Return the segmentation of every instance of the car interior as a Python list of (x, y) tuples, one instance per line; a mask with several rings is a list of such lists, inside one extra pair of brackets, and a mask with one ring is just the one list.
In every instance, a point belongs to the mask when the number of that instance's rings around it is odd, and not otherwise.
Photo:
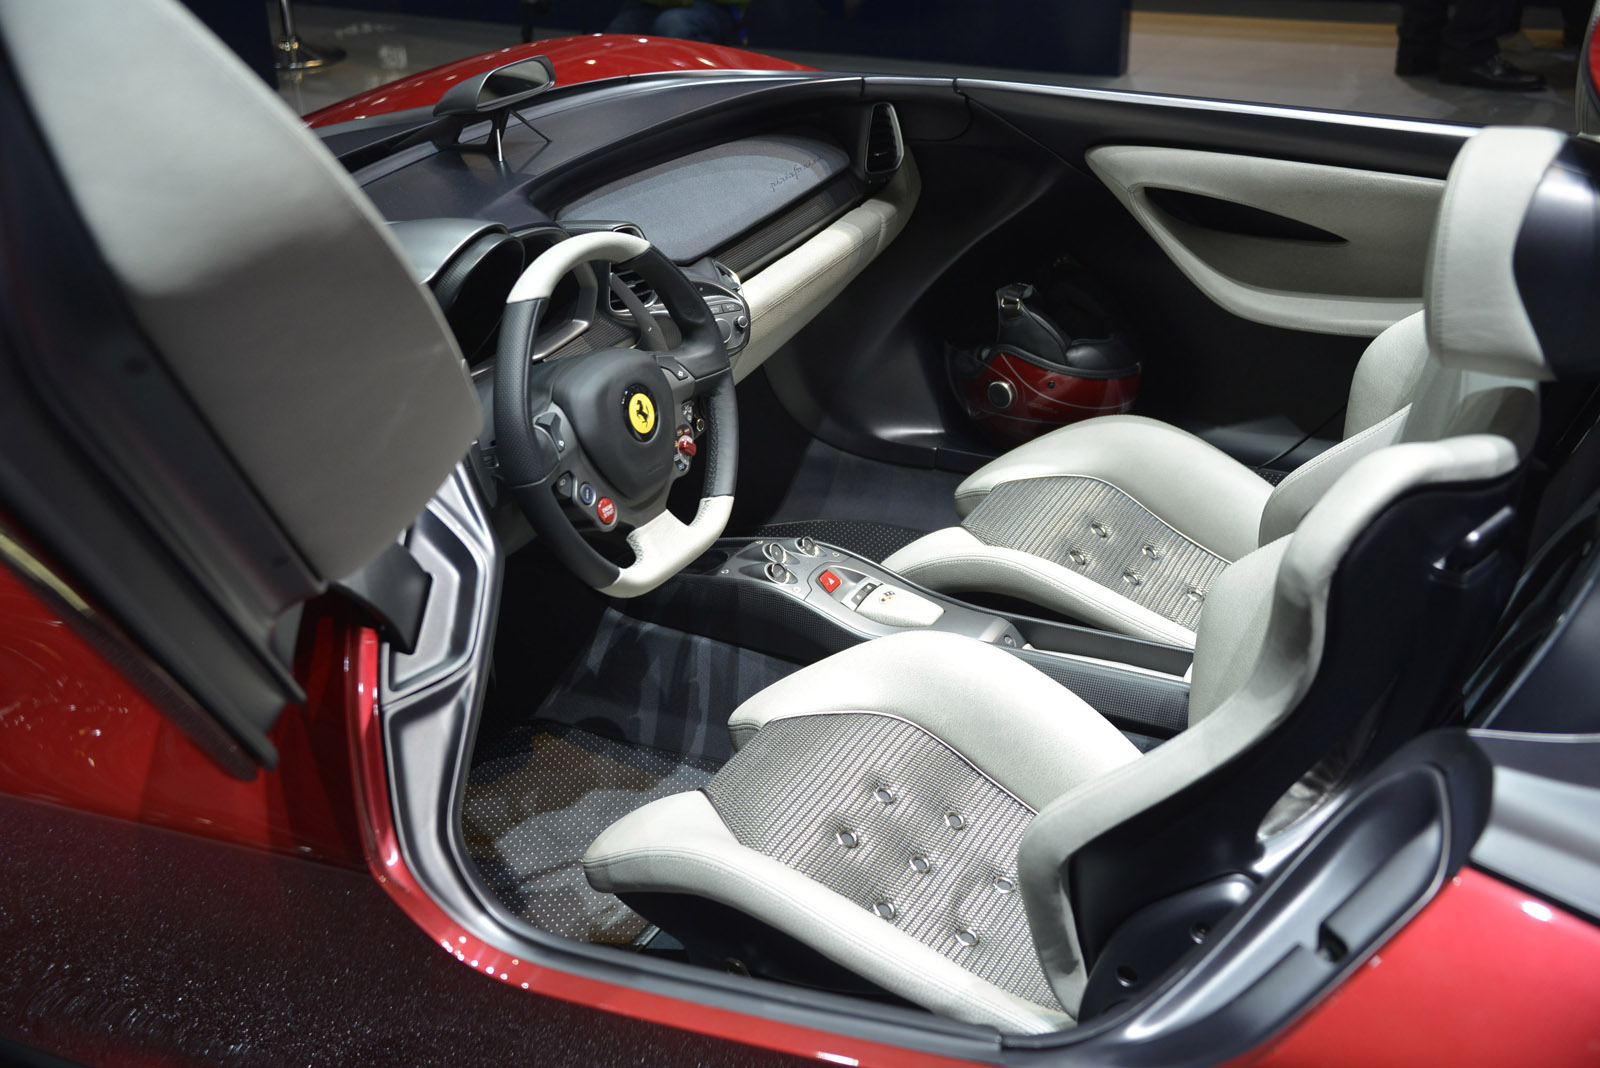
[[(309, 131), (174, 4), (126, 4), (68, 35), (39, 4), (2, 7), (6, 350), (0, 489), (8, 508), (148, 651), (191, 732), (241, 775), (269, 763), (308, 604), (347, 603), (379, 630), (384, 758), (405, 862), (444, 910), (485, 939), (555, 968), (770, 1016), (945, 1050), (1077, 1047), (1192, 1037), (1224, 1019), (1240, 1044), (1325, 990), (1417, 909), (1478, 836), (1487, 768), (1458, 743), (1464, 727), (1536, 733), (1579, 729), (1578, 712), (1534, 696), (1540, 670), (1571, 671), (1566, 627), (1593, 587), (1600, 365), (1589, 327), (1600, 274), (1600, 159), (1592, 142), (1543, 128), (1485, 128), (1008, 82), (824, 73), (682, 72), (563, 88), (546, 63), (459, 84), (440, 105)], [(149, 63), (186, 71), (147, 109), (108, 125), (99, 101)]]

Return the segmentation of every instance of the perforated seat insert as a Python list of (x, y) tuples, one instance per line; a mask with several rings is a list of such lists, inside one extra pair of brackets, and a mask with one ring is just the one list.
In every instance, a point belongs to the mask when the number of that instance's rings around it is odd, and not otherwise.
[(999, 484), (964, 518), (963, 526), (984, 544), (1029, 553), (1077, 573), (1191, 630), (1196, 627), (1208, 587), (1230, 562), (1174, 529), (1120, 489), (1099, 479), (1066, 475), (1018, 480)]
[(1059, 1009), (1038, 962), (1017, 887), (1015, 860), (1020, 839), (1035, 813), (927, 731), (904, 720), (863, 711), (778, 719), (764, 726), (705, 787), (705, 794), (739, 843), (782, 862), (859, 905), (987, 981), (1039, 1005)]

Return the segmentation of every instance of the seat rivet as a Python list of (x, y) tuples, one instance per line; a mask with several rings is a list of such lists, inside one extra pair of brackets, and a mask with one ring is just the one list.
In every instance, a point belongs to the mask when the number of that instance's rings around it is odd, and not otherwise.
[(1187, 597), (1196, 602), (1200, 602), (1204, 600), (1205, 592), (1197, 587), (1191, 586), (1186, 591)]
[(1131, 569), (1126, 569), (1123, 573), (1122, 577), (1126, 582), (1135, 587), (1142, 585), (1142, 577), (1135, 571)]
[(946, 813), (945, 820), (946, 825), (954, 830), (962, 830), (965, 826), (965, 822), (962, 816), (958, 813), (952, 811)]
[(1142, 548), (1143, 555), (1152, 560), (1160, 559), (1161, 555), (1160, 551), (1153, 545), (1146, 544)]
[(873, 795), (875, 799), (886, 806), (894, 804), (896, 800), (895, 796), (887, 789), (881, 787), (874, 791)]
[(1110, 530), (1102, 524), (1096, 522), (1091, 524), (1090, 528), (1095, 535), (1103, 539), (1110, 537)]
[(966, 928), (962, 928), (955, 931), (955, 938), (961, 945), (969, 947), (976, 945), (979, 941), (979, 937), (976, 932)]
[(909, 866), (911, 870), (919, 874), (927, 874), (931, 869), (931, 865), (929, 861), (926, 857), (919, 855), (915, 855), (909, 858)]
[(860, 844), (860, 836), (851, 830), (841, 830), (836, 835), (836, 840), (839, 844), (848, 849), (852, 849), (856, 847)]
[(1080, 550), (1074, 549), (1068, 551), (1069, 560), (1075, 565), (1080, 566), (1086, 565), (1089, 561), (1089, 556)]
[(882, 919), (889, 920), (893, 920), (896, 915), (896, 910), (892, 903), (886, 900), (880, 900), (871, 906), (872, 913)]
[(1016, 888), (1016, 884), (1011, 878), (1004, 876), (1000, 876), (995, 879), (993, 885), (996, 892), (1003, 894), (1008, 894), (1013, 892)]

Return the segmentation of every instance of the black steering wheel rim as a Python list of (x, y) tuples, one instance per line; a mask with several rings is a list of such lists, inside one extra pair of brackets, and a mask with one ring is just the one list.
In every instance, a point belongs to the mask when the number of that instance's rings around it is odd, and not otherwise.
[[(493, 412), (495, 451), (500, 477), (544, 544), (586, 584), (621, 597), (643, 592), (669, 577), (664, 567), (679, 556), (678, 569), (719, 535), (731, 508), (737, 461), (737, 416), (731, 368), (715, 319), (693, 284), (669, 258), (642, 239), (626, 233), (601, 232), (565, 239), (536, 259), (513, 288), (503, 316), (496, 362)], [(683, 340), (662, 353), (612, 348), (540, 363), (533, 359), (534, 339), (556, 281), (578, 263), (602, 259), (645, 278), (659, 296)], [(560, 476), (575, 455), (587, 463), (591, 451), (604, 453), (610, 473), (632, 493), (599, 499), (616, 509), (616, 519), (599, 529), (627, 528), (637, 561), (624, 569), (602, 555), (585, 539), (557, 492)], [(674, 480), (670, 458), (676, 449), (675, 435), (658, 431), (676, 421), (683, 398), (699, 398), (707, 424), (702, 443), (705, 485), (695, 522), (686, 527), (665, 511), (666, 492)], [(615, 398), (624, 403), (641, 391), (649, 396), (659, 425), (614, 449), (628, 417), (621, 403), (608, 423), (610, 395), (623, 380), (628, 384)], [(624, 467), (630, 457), (652, 469), (643, 474)]]

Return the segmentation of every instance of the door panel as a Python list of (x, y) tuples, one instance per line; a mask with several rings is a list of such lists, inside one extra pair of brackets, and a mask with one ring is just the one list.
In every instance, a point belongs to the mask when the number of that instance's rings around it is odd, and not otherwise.
[[(1444, 181), (1437, 179), (1250, 156), (1151, 146), (1106, 145), (1087, 152), (1088, 165), (1183, 272), (1206, 295), (1233, 314), (1264, 324), (1314, 332), (1370, 336), (1421, 308), (1424, 264)], [(1254, 211), (1226, 210), (1237, 205)]]
[[(1417, 306), (1426, 244), (1443, 178), (1470, 127), (1109, 91), (959, 80), (955, 82), (866, 78), (866, 97), (971, 115), (958, 132), (929, 137), (908, 130), (907, 147), (922, 177), (922, 192), (901, 236), (761, 368), (785, 408), (810, 433), (845, 451), (900, 463), (965, 470), (1010, 446), (967, 415), (951, 386), (950, 353), (995, 342), (995, 288), (1008, 283), (1045, 283), (1054, 269), (1090, 277), (1103, 290), (1144, 369), (1134, 413), (1182, 424), (1250, 463), (1260, 462), (1336, 420), (1367, 338)], [(1170, 192), (1154, 194), (1170, 242), (1255, 303), (1220, 302), (1125, 205), (1096, 171), (1090, 157), (1137, 165), (1130, 185), (1155, 174)]]

